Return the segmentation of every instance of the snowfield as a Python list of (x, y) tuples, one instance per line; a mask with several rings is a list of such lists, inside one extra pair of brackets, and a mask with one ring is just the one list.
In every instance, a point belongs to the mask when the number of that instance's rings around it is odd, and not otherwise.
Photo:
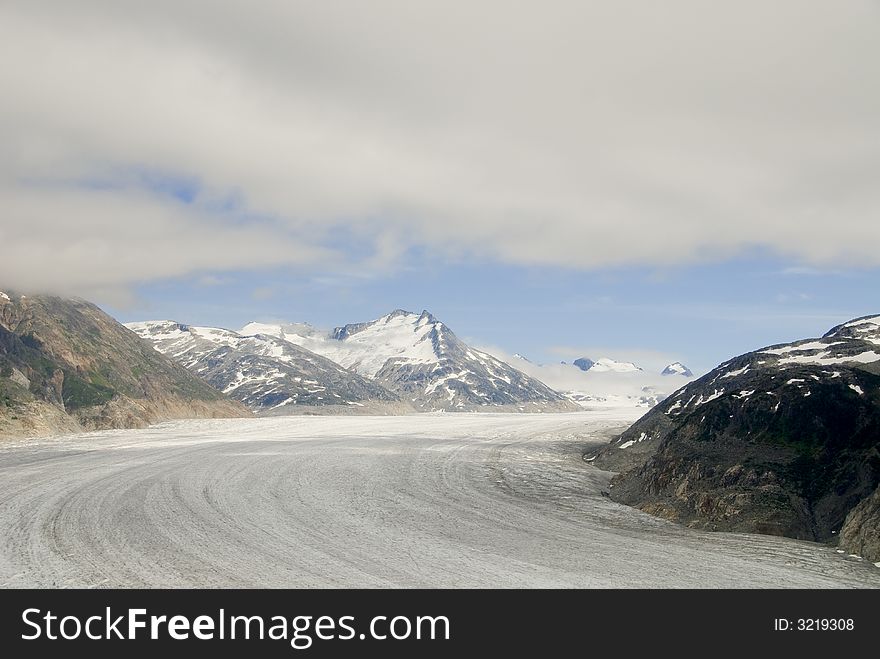
[(582, 449), (604, 443), (634, 420), (640, 411), (612, 410), (565, 414), (430, 414), (400, 417), (296, 417), (174, 422), (134, 431), (107, 431), (52, 439), (9, 442), (0, 445), (0, 584), (9, 587), (662, 587), (879, 587), (880, 568), (816, 544), (766, 536), (696, 532), (614, 503), (602, 495), (611, 476), (582, 461)]

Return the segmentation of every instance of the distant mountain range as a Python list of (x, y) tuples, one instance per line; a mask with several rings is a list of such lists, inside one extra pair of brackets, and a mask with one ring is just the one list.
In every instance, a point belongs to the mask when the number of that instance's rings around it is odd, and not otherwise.
[[(368, 413), (397, 414), (412, 411), (469, 411), (489, 409), (519, 411), (574, 411), (583, 407), (629, 405), (649, 407), (663, 399), (664, 391), (639, 379), (650, 375), (634, 364), (608, 358), (575, 360), (576, 365), (564, 367), (602, 388), (599, 394), (543, 382), (550, 371), (520, 355), (506, 360), (469, 346), (431, 313), (396, 310), (373, 321), (349, 324), (324, 332), (304, 323), (250, 323), (239, 331), (188, 325), (168, 320), (131, 323), (127, 326), (143, 340), (139, 340), (92, 304), (83, 301), (2, 293), (0, 299), (2, 343), (0, 355), (0, 402), (6, 401), (5, 425), (18, 428), (20, 419), (46, 417), (45, 426), (77, 428), (131, 426), (177, 416), (247, 414), (228, 397), (261, 414), (318, 413)], [(138, 385), (119, 375), (120, 358), (131, 372)], [(25, 414), (21, 405), (26, 402), (40, 414)], [(14, 405), (22, 414), (8, 413)]]
[(573, 365), (583, 371), (602, 372), (616, 372), (621, 373), (641, 371), (641, 368), (630, 362), (622, 362), (607, 358), (601, 358), (595, 361), (585, 357), (572, 361)]
[[(643, 368), (631, 362), (619, 361), (605, 357), (594, 360), (584, 357), (573, 360), (572, 365), (585, 372), (597, 373), (602, 372), (626, 373), (644, 372)], [(667, 365), (660, 373), (665, 376), (678, 375), (689, 378), (694, 376), (692, 371), (681, 363), (677, 361)], [(525, 357), (517, 353), (513, 357), (533, 363)], [(564, 361), (560, 363), (565, 365)]]
[[(678, 386), (679, 378), (692, 378), (695, 374), (680, 362), (669, 363), (662, 371), (651, 372), (632, 362), (603, 357), (595, 360), (588, 357), (580, 357), (569, 363), (564, 361), (554, 364), (539, 364), (518, 353), (508, 358), (520, 370), (542, 381), (584, 409), (620, 407), (640, 407), (649, 408), (655, 405)], [(505, 358), (504, 354), (497, 354), (498, 358)]]
[(174, 361), (154, 351), (151, 345), (139, 338), (94, 305), (84, 301), (47, 296), (24, 296), (7, 291), (0, 294), (0, 436), (27, 436), (94, 429), (136, 427), (173, 418), (251, 416), (246, 408), (229, 399)]
[(164, 321), (131, 323), (127, 329), (89, 302), (0, 291), (0, 436), (25, 436), (92, 429), (138, 427), (166, 419), (300, 413), (404, 413), (414, 411), (560, 411), (619, 405), (654, 407), (617, 439), (588, 459), (599, 467), (617, 472), (608, 496), (659, 516), (701, 528), (768, 533), (839, 544), (845, 550), (880, 562), (880, 316), (861, 317), (831, 329), (825, 336), (762, 348), (729, 360), (698, 379), (679, 361), (653, 374), (630, 362), (582, 357), (569, 364), (539, 365), (517, 354), (508, 361), (467, 345), (431, 313), (397, 310), (373, 321), (345, 325), (326, 332), (301, 323), (249, 324), (239, 332)]
[(338, 406), (367, 409), (373, 413), (381, 411), (400, 411), (399, 397), (380, 385), (351, 371), (328, 359), (288, 341), (266, 333), (242, 334), (225, 329), (190, 326), (170, 321), (151, 321), (127, 324), (128, 328), (152, 343), (158, 351), (174, 359), (219, 390), (260, 413), (288, 413), (292, 410)]
[(622, 473), (612, 481), (611, 498), (666, 518), (710, 529), (768, 533), (821, 541), (839, 540), (842, 549), (878, 561), (880, 557), (880, 316), (869, 316), (836, 326), (822, 337), (767, 347), (736, 357), (676, 391), (592, 459), (597, 466)]
[(398, 310), (373, 321), (346, 325), (325, 333), (304, 323), (249, 323), (239, 332), (210, 328), (189, 327), (172, 321), (153, 321), (128, 325), (142, 337), (152, 341), (157, 350), (170, 355), (232, 397), (261, 412), (284, 413), (305, 405), (317, 408), (344, 405), (374, 410), (377, 402), (396, 405), (392, 409), (467, 411), (491, 408), (519, 411), (562, 411), (579, 409), (576, 405), (546, 385), (494, 357), (462, 343), (448, 327), (425, 310), (420, 314)]

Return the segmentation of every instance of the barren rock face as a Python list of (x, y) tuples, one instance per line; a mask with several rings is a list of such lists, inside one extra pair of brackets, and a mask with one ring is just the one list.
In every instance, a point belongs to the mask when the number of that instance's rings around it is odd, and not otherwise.
[(871, 496), (865, 499), (854, 508), (849, 514), (840, 533), (840, 548), (850, 553), (856, 554), (875, 562), (880, 561), (880, 487)]

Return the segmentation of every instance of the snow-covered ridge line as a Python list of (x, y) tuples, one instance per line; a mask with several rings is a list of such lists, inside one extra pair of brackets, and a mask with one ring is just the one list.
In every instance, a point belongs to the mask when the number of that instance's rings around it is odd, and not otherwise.
[[(808, 339), (767, 347), (721, 364), (703, 378), (680, 390), (664, 408), (666, 416), (677, 417), (728, 394), (738, 401), (745, 401), (755, 395), (755, 401), (765, 396), (778, 397), (785, 394), (786, 388), (795, 388), (803, 398), (812, 396), (811, 386), (838, 380), (847, 374), (849, 378), (859, 378), (858, 374), (865, 365), (880, 365), (880, 351), (866, 348), (866, 343), (880, 344), (880, 316), (872, 316), (839, 325), (818, 339)], [(866, 388), (852, 381), (848, 387), (862, 396)], [(704, 394), (692, 395), (684, 394), (691, 387), (703, 388)], [(755, 383), (770, 377), (770, 383), (757, 390)], [(715, 383), (727, 385), (728, 393), (714, 388)], [(824, 366), (839, 366), (842, 370), (824, 370)], [(779, 399), (772, 407), (773, 412), (779, 411)]]
[(836, 345), (840, 345), (844, 342), (838, 341), (827, 341), (820, 340), (816, 341), (799, 342), (782, 346), (778, 348), (770, 348), (760, 351), (765, 354), (776, 355), (782, 355), (794, 352), (807, 352), (821, 350), (826, 350)]
[(397, 310), (374, 321), (348, 325), (336, 328), (330, 332), (324, 332), (303, 323), (289, 323), (269, 324), (252, 322), (242, 327), (241, 334), (265, 333), (279, 337), (326, 357), (347, 368), (354, 370), (363, 376), (374, 378), (390, 358), (402, 362), (423, 364), (438, 363), (439, 356), (434, 345), (434, 334), (443, 331), (444, 325), (425, 312), (419, 315), (401, 310)]
[(632, 362), (622, 362), (606, 357), (602, 357), (594, 362), (587, 370), (597, 372), (634, 372), (644, 370)]
[[(306, 355), (332, 363), (337, 370), (402, 400), (418, 409), (460, 411), (505, 406), (522, 411), (570, 411), (578, 408), (557, 392), (505, 362), (465, 344), (446, 326), (427, 311), (418, 314), (396, 310), (373, 321), (351, 324), (325, 332), (303, 323), (249, 323), (238, 332), (216, 328), (193, 327), (167, 321), (154, 321), (130, 324), (131, 328), (161, 345), (160, 350), (179, 360), (190, 368), (203, 368), (207, 354), (195, 344), (227, 347), (240, 365), (248, 357), (247, 372), (225, 372), (221, 388), (238, 396), (247, 386), (259, 388), (260, 405), (278, 407), (290, 387), (283, 368), (278, 372), (278, 364), (299, 364)], [(309, 389), (304, 392), (324, 405), (337, 396), (333, 386), (326, 386), (324, 391)], [(265, 370), (261, 379), (254, 360), (259, 360)], [(288, 395), (290, 406), (302, 401), (294, 395)]]
[(354, 402), (376, 401), (384, 403), (397, 401), (397, 397), (380, 386), (369, 382), (329, 360), (278, 337), (260, 333), (245, 335), (221, 328), (192, 326), (170, 321), (147, 321), (138, 323), (128, 323), (127, 327), (152, 343), (155, 349), (173, 358), (223, 392), (259, 412), (275, 411), (291, 406), (323, 407), (333, 405), (347, 406)]
[(834, 365), (850, 363), (857, 363), (868, 364), (880, 361), (880, 353), (873, 351), (867, 351), (854, 355), (833, 355), (828, 352), (824, 352), (817, 355), (796, 355), (779, 359), (778, 363), (784, 365), (796, 364), (807, 365)]

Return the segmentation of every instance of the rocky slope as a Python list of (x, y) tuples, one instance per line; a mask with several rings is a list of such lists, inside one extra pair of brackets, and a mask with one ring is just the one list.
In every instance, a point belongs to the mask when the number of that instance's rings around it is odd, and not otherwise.
[(620, 472), (612, 482), (611, 498), (666, 518), (702, 528), (766, 533), (820, 541), (834, 541), (839, 535), (842, 548), (878, 561), (880, 458), (880, 316), (857, 319), (832, 329), (824, 337), (773, 346), (737, 357), (678, 390), (595, 456), (586, 458), (602, 468)]
[(850, 511), (840, 532), (839, 545), (846, 551), (869, 559), (873, 561), (880, 561), (880, 487), (877, 487), (871, 496), (864, 499)]
[(154, 351), (152, 347), (91, 303), (48, 296), (22, 296), (8, 291), (0, 295), (0, 436), (29, 436), (90, 429), (136, 427), (167, 419), (191, 417), (226, 417), (249, 415), (247, 410), (224, 396), (174, 362)]
[(140, 323), (128, 323), (128, 327), (153, 344), (158, 351), (174, 359), (217, 389), (262, 414), (286, 414), (305, 411), (326, 411), (341, 406), (351, 412), (366, 411), (405, 411), (398, 397), (380, 385), (338, 365), (332, 361), (281, 338), (267, 334), (244, 335), (225, 329), (189, 326), (171, 321), (149, 321)]
[(425, 310), (420, 314), (397, 310), (374, 321), (346, 325), (326, 334), (303, 324), (251, 324), (242, 329), (244, 333), (260, 332), (274, 335), (318, 353), (390, 390), (420, 410), (470, 411), (489, 408), (516, 411), (558, 411), (577, 410), (577, 406), (546, 385), (487, 353), (472, 348), (459, 339), (447, 326)]

